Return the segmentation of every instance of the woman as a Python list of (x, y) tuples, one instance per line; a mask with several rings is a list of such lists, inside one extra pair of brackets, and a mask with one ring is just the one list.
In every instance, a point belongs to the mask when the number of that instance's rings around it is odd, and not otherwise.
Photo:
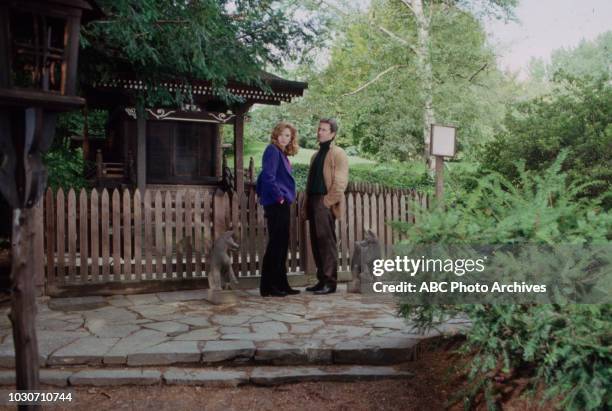
[(287, 278), (286, 260), (288, 251), (290, 219), (290, 206), (296, 199), (295, 181), (291, 173), (291, 166), (287, 156), (296, 154), (298, 149), (297, 130), (293, 125), (280, 121), (273, 130), (270, 143), (264, 152), (262, 160), (262, 169), (257, 179), (256, 190), (264, 210), (264, 214), (267, 220), (268, 236), (268, 242), (263, 259), (261, 272), (260, 291), (261, 296), (285, 296), (289, 294), (297, 294), (301, 291), (292, 289), (289, 285)]

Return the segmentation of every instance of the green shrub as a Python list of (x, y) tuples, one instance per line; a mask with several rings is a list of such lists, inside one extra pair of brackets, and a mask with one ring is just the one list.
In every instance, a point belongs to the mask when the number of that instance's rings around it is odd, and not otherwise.
[[(463, 350), (475, 354), (469, 370), (469, 388), (466, 406), (471, 407), (475, 398), (483, 392), (491, 409), (495, 407), (494, 379), (499, 373), (530, 378), (534, 388), (541, 384), (545, 389), (545, 398), (554, 398), (563, 409), (576, 410), (610, 409), (612, 403), (610, 382), (612, 378), (612, 305), (443, 305), (415, 306), (402, 304), (399, 312), (415, 321), (419, 328), (426, 329), (459, 314), (467, 315), (472, 323)], [(402, 226), (411, 243), (488, 244), (513, 244), (531, 242), (548, 244), (569, 243), (609, 243), (612, 238), (612, 214), (602, 209), (601, 198), (576, 198), (585, 186), (568, 180), (567, 174), (559, 170), (566, 156), (563, 152), (551, 166), (540, 174), (524, 170), (524, 165), (517, 164), (518, 176), (515, 186), (502, 176), (494, 173), (478, 178), (468, 175), (469, 188), (449, 192), (449, 204), (446, 209), (418, 210), (415, 225)]]
[(553, 165), (541, 174), (525, 170), (523, 165), (517, 164), (520, 178), (515, 185), (498, 173), (464, 175), (463, 182), (468, 187), (448, 188), (447, 193), (448, 207), (429, 210), (415, 209), (416, 223), (403, 226), (411, 241), (417, 243), (433, 243), (437, 242), (495, 244), (520, 243), (529, 241), (549, 244), (566, 243), (600, 242), (612, 239), (612, 214), (603, 210), (601, 203), (603, 196), (595, 199), (576, 197), (586, 186), (576, 181), (569, 183), (567, 174), (559, 171), (567, 153), (562, 153)]
[(422, 191), (426, 191), (433, 186), (433, 181), (427, 172), (427, 168), (424, 163), (408, 162), (401, 163), (397, 162), (383, 162), (374, 166), (366, 165), (360, 165), (352, 166), (350, 170), (350, 177), (351, 181), (372, 183), (376, 183), (388, 187), (403, 189), (416, 189)]
[(48, 186), (54, 189), (61, 187), (65, 189), (70, 188), (80, 189), (87, 186), (87, 182), (84, 176), (84, 171), (86, 165), (81, 148), (74, 149), (70, 149), (67, 144), (63, 145), (55, 148), (45, 154), (44, 159), (48, 172)]

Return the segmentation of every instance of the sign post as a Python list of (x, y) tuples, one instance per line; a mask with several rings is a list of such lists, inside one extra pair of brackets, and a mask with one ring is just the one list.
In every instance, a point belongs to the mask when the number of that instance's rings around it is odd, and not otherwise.
[(431, 124), (430, 130), (431, 138), (430, 155), (435, 156), (435, 187), (436, 199), (439, 204), (442, 203), (444, 194), (444, 157), (454, 157), (456, 152), (456, 127), (447, 125)]

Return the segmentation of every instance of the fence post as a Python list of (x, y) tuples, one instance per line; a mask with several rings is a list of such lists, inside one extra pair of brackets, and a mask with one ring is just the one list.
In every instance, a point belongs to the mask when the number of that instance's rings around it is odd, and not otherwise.
[(250, 157), (248, 171), (248, 178), (250, 183), (253, 183), (254, 181), (254, 161), (253, 157)]
[(55, 236), (56, 234), (54, 198), (51, 188), (48, 188), (45, 198), (44, 210), (45, 210), (45, 223), (46, 251), (46, 258), (45, 295), (47, 294), (49, 283), (52, 283), (56, 279), (55, 270)]
[(316, 269), (314, 262), (314, 258), (312, 252), (308, 223), (306, 219), (302, 223), (302, 228), (300, 231), (300, 262), (303, 267), (304, 274), (314, 273)]
[(227, 211), (229, 207), (229, 200), (227, 194), (222, 190), (218, 188), (215, 191), (213, 199), (213, 237), (213, 241), (215, 240), (223, 233), (228, 230), (228, 220), (230, 216), (228, 215)]
[(34, 282), (35, 290), (37, 296), (44, 295), (45, 291), (44, 266), (44, 239), (43, 235), (44, 231), (43, 222), (43, 208), (44, 196), (41, 196), (36, 205), (32, 209), (32, 218), (25, 223), (30, 225), (31, 223), (34, 235), (33, 248), (34, 248), (33, 257)]

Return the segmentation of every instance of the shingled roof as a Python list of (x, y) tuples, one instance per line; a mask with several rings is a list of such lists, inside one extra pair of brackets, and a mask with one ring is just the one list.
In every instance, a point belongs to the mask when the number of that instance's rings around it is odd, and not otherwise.
[[(260, 77), (263, 82), (269, 86), (269, 91), (264, 90), (256, 85), (249, 85), (242, 83), (233, 81), (229, 81), (226, 87), (227, 91), (235, 95), (243, 98), (250, 103), (271, 104), (276, 105), (282, 102), (290, 102), (293, 98), (302, 96), (304, 91), (308, 87), (308, 83), (287, 80), (267, 72), (263, 72)], [(218, 96), (219, 94), (210, 81), (200, 80), (194, 80), (187, 82), (169, 80), (160, 82), (159, 86), (166, 88), (170, 91), (181, 90), (187, 92), (190, 88), (195, 100)], [(115, 92), (119, 91), (123, 94), (130, 94), (134, 91), (141, 90), (146, 90), (147, 86), (143, 80), (118, 76), (107, 81), (99, 82), (93, 84), (93, 89), (100, 92), (108, 91)]]

